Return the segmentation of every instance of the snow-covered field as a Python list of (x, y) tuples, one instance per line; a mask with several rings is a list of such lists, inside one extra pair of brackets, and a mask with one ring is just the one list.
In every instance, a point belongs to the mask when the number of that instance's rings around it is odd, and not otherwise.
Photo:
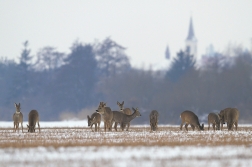
[(20, 149), (10, 148), (0, 149), (0, 166), (27, 166), (25, 167), (34, 166), (64, 166), (68, 167), (83, 166), (91, 166), (126, 167), (130, 166), (132, 167), (136, 166), (140, 167), (179, 166), (192, 166), (207, 167), (209, 166), (214, 167), (218, 166), (231, 167), (237, 166), (238, 167), (248, 167), (252, 165), (252, 147), (240, 146), (239, 147), (233, 146), (204, 147), (192, 146), (184, 146), (166, 147), (168, 146), (159, 147), (155, 146), (151, 147), (92, 147), (59, 147), (61, 148), (46, 147), (28, 148)]
[(152, 167), (165, 166), (222, 166), (226, 167), (243, 166), (252, 166), (252, 125), (241, 125), (238, 131), (227, 132), (227, 130), (221, 131), (206, 131), (202, 132), (196, 131), (191, 131), (187, 132), (179, 130), (179, 126), (160, 126), (159, 131), (150, 133), (148, 125), (144, 125), (132, 126), (129, 132), (103, 132), (103, 124), (102, 127), (102, 132), (93, 132), (87, 127), (87, 121), (65, 121), (61, 122), (40, 122), (41, 129), (41, 133), (29, 134), (25, 128), (25, 133), (13, 133), (12, 126), (12, 122), (0, 122), (0, 166), (80, 166), (108, 167), (148, 166)]

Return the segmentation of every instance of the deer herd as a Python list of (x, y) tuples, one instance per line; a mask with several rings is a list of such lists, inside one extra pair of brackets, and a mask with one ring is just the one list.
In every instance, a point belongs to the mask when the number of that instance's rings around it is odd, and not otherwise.
[[(116, 132), (118, 123), (122, 131), (124, 131), (125, 127), (127, 132), (130, 127), (130, 122), (135, 118), (141, 116), (138, 108), (124, 108), (124, 100), (122, 103), (116, 102), (119, 107), (120, 111), (112, 111), (111, 108), (106, 106), (106, 103), (100, 102), (97, 110), (91, 116), (87, 115), (88, 124), (93, 132), (92, 126), (95, 125), (95, 132), (100, 131), (100, 124), (103, 119), (104, 123), (104, 131), (112, 131), (113, 126)], [(239, 112), (236, 108), (226, 108), (217, 113), (209, 113), (208, 118), (208, 130), (210, 130), (210, 126), (212, 123), (213, 130), (223, 130), (223, 124), (227, 123), (227, 130), (233, 130), (234, 125), (236, 130), (238, 126)], [(193, 131), (196, 127), (197, 130), (204, 130), (204, 124), (200, 125), (198, 117), (194, 112), (187, 110), (180, 113), (181, 122), (180, 129), (181, 131), (184, 124), (187, 132), (188, 130), (188, 125), (190, 125)], [(39, 114), (37, 110), (31, 110), (28, 116), (28, 125), (27, 123), (28, 132), (35, 133), (35, 127), (37, 123), (40, 133)], [(19, 124), (21, 124), (22, 130), (23, 133), (23, 115), (20, 110), (22, 105), (14, 103), (16, 110), (17, 111), (13, 114), (14, 132), (19, 131)], [(158, 130), (158, 122), (159, 114), (157, 110), (152, 110), (149, 115), (150, 128), (151, 132)]]
[[(104, 123), (104, 131), (112, 131), (113, 123), (115, 131), (117, 131), (117, 125), (119, 124), (122, 131), (123, 131), (127, 125), (126, 131), (128, 131), (130, 126), (130, 122), (135, 118), (141, 116), (139, 110), (132, 107), (132, 111), (130, 108), (124, 108), (124, 100), (122, 103), (118, 102), (117, 103), (121, 111), (112, 111), (111, 108), (106, 106), (106, 103), (100, 102), (97, 111), (90, 116), (92, 117), (87, 116), (88, 120), (88, 125), (92, 131), (92, 126), (95, 125), (95, 131), (100, 131), (100, 124), (103, 117)], [(220, 113), (210, 113), (208, 116), (208, 130), (210, 130), (210, 125), (212, 124), (214, 130), (223, 130), (223, 124), (227, 123), (228, 130), (233, 130), (233, 126), (235, 126), (236, 131), (238, 126), (239, 112), (236, 108), (227, 108), (220, 111)], [(194, 112), (186, 110), (180, 114), (181, 122), (180, 129), (181, 131), (184, 124), (187, 132), (188, 130), (188, 126), (189, 124), (194, 131), (195, 127), (199, 130), (204, 130), (204, 124), (200, 125), (198, 117)], [(159, 114), (157, 110), (152, 110), (149, 115), (149, 119), (151, 132), (158, 130), (158, 120)]]

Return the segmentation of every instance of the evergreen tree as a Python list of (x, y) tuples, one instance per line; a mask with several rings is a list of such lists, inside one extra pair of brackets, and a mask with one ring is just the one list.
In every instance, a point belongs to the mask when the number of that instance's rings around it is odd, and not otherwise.
[(31, 49), (30, 51), (28, 48), (28, 41), (25, 41), (23, 45), (24, 45), (24, 49), (22, 51), (21, 56), (19, 61), (20, 67), (22, 71), (27, 72), (29, 67), (30, 67), (31, 63), (30, 62), (32, 58), (32, 56), (30, 56)]
[(171, 68), (167, 71), (166, 76), (166, 78), (174, 82), (178, 81), (180, 77), (182, 77), (184, 74), (190, 70), (195, 70), (195, 65), (196, 61), (195, 61), (193, 56), (188, 54), (187, 52), (183, 52), (182, 50), (176, 54), (178, 55), (172, 59)]
[(107, 76), (105, 77), (111, 76), (116, 74), (120, 74), (126, 71), (130, 70), (131, 66), (129, 60), (129, 59), (125, 53), (125, 48), (109, 38), (106, 38), (103, 42), (96, 45), (96, 57), (98, 61), (98, 68), (99, 66), (101, 76)]
[(94, 86), (96, 85), (97, 77), (96, 72), (97, 74), (97, 64), (93, 50), (92, 46), (88, 44), (84, 45), (77, 42), (72, 45), (71, 52), (65, 60), (65, 65), (61, 66), (58, 70), (57, 75), (56, 84), (51, 86), (51, 91), (56, 92), (52, 96), (52, 101), (54, 101), (52, 105), (55, 105), (55, 108), (60, 111), (65, 110), (72, 110), (76, 111), (91, 105), (93, 101), (94, 97)]
[(30, 70), (32, 66), (31, 61), (32, 57), (30, 54), (31, 50), (29, 49), (28, 48), (28, 41), (25, 41), (23, 45), (24, 47), (21, 53), (21, 55), (19, 59), (18, 70), (17, 76), (15, 79), (17, 80), (15, 81), (16, 87), (16, 93), (17, 93), (23, 98), (32, 90), (29, 86), (31, 78), (30, 77)]

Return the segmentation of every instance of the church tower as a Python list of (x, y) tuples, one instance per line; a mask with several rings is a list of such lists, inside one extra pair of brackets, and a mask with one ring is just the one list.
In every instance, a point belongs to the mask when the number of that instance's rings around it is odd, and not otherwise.
[(185, 42), (186, 44), (186, 49), (185, 47), (186, 52), (187, 52), (191, 55), (193, 55), (196, 59), (197, 55), (197, 40), (195, 36), (193, 27), (192, 16), (190, 19), (190, 23), (189, 28), (188, 35)]

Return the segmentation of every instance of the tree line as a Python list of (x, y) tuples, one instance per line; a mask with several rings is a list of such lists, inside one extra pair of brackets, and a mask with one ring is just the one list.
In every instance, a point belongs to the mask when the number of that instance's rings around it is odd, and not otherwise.
[(252, 120), (250, 112), (252, 108), (251, 100), (252, 88), (251, 76), (252, 72), (252, 58), (251, 53), (234, 48), (230, 50), (233, 55), (216, 53), (216, 55), (210, 58), (203, 64), (198, 66), (195, 58), (184, 51), (178, 51), (177, 55), (171, 60), (171, 65), (165, 70), (158, 71), (138, 69), (132, 67), (128, 57), (125, 52), (126, 48), (109, 38), (104, 40), (99, 42), (85, 44), (78, 41), (73, 43), (68, 54), (58, 51), (56, 48), (48, 46), (41, 49), (35, 55), (31, 55), (28, 41), (24, 43), (22, 51), (19, 58), (19, 62), (5, 58), (1, 58), (0, 65), (0, 120), (11, 120), (13, 114), (15, 110), (14, 106), (14, 102), (21, 103), (21, 110), (24, 114), (24, 119), (31, 109), (37, 109), (40, 113), (40, 119), (46, 121), (58, 120), (63, 113), (72, 113), (76, 114), (83, 110), (85, 116), (94, 112), (100, 101), (104, 102), (114, 110), (120, 110), (115, 103), (125, 101), (125, 107), (138, 107), (142, 116), (134, 121), (136, 123), (148, 123), (148, 115), (153, 110), (157, 110), (160, 114), (159, 124), (176, 124), (180, 123), (179, 114), (185, 110), (191, 110), (199, 116), (200, 120), (204, 120), (205, 116), (212, 111), (217, 112), (227, 107), (237, 107), (241, 114), (240, 119), (244, 122), (248, 122)]

